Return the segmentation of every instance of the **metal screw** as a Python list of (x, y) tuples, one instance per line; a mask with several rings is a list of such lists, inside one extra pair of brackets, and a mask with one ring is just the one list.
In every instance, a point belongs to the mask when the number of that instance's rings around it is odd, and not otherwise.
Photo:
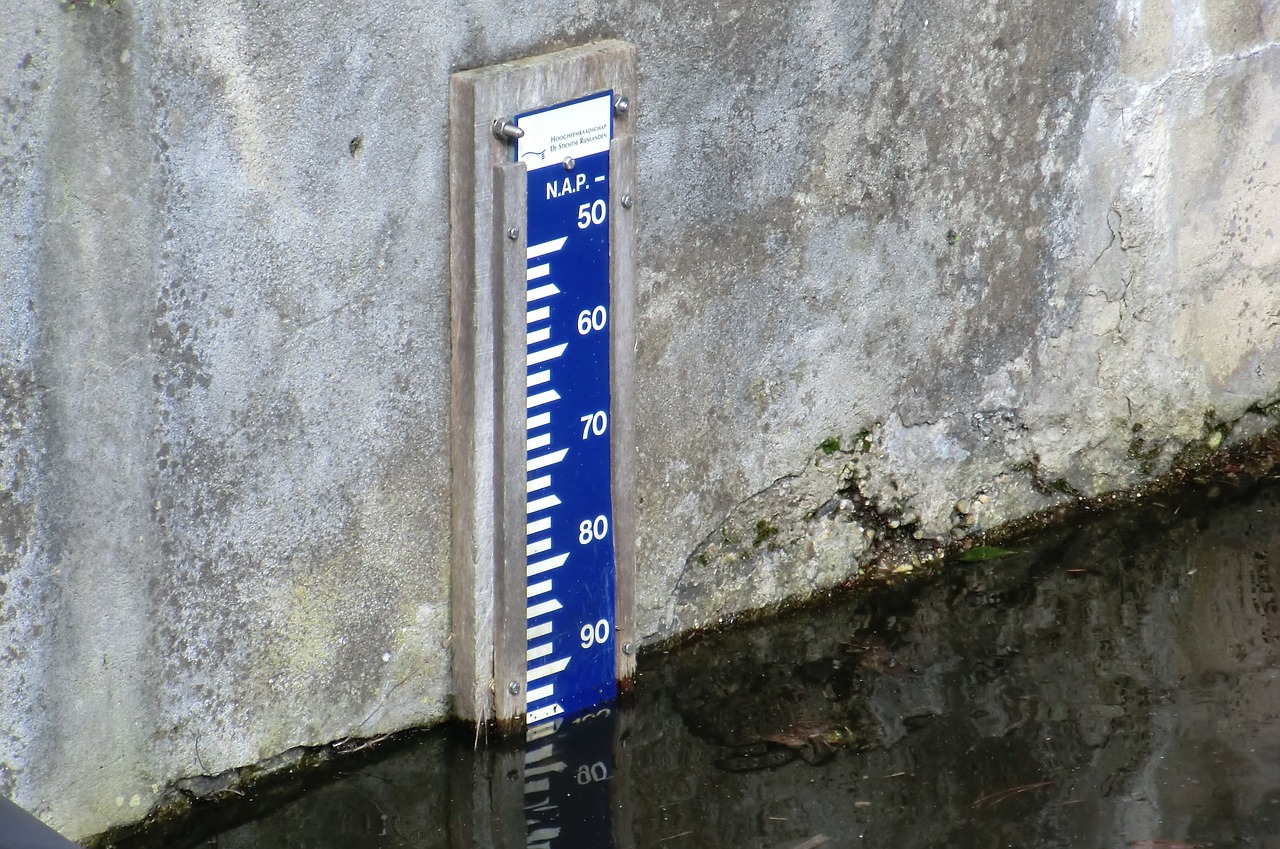
[(518, 695), (521, 689), (521, 685), (517, 682), (513, 681), (508, 684), (508, 690), (511, 695)]
[(509, 227), (506, 232), (507, 238), (511, 240), (516, 240), (519, 236), (519, 229), (515, 227)]
[(632, 643), (628, 642), (623, 644), (623, 650), (624, 654), (628, 655), (632, 655), (634, 652), (634, 647)]
[(634, 201), (630, 194), (624, 194), (621, 199), (622, 206), (626, 209), (632, 208)]
[(494, 136), (501, 141), (508, 141), (521, 138), (525, 135), (525, 131), (516, 125), (514, 121), (509, 118), (502, 117), (494, 119), (492, 126), (492, 131)]
[(620, 95), (615, 98), (613, 105), (615, 114), (620, 116), (625, 114), (629, 111), (630, 105), (629, 100), (626, 96)]
[(574, 169), (576, 162), (572, 156), (566, 156), (563, 162), (565, 169), (570, 171)]

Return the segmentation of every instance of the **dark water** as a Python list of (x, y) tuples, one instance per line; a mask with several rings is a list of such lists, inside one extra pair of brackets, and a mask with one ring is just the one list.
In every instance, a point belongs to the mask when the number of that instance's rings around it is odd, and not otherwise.
[[(474, 749), (472, 737), (448, 729), (427, 733), (354, 771), (212, 809), (184, 830), (118, 846), (407, 849), (535, 846), (550, 849), (729, 847), (1118, 847), (1180, 849), (1191, 846), (1280, 846), (1280, 598), (1280, 490), (1271, 487), (1237, 500), (1225, 496), (1206, 505), (1154, 505), (1128, 517), (1060, 531), (1012, 546), (1019, 553), (982, 563), (954, 563), (941, 577), (844, 605), (805, 611), (765, 626), (706, 636), (671, 656), (643, 658), (635, 706), (577, 726), (585, 741), (537, 741), (524, 750)], [(548, 791), (527, 789), (541, 776), (560, 782)]]

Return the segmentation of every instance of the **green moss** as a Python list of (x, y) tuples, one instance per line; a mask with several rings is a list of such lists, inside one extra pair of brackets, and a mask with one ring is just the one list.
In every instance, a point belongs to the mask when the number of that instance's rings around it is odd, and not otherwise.
[(841, 440), (837, 435), (826, 439), (820, 443), (819, 448), (824, 454), (831, 455), (841, 449)]
[(1037, 454), (1033, 460), (1021, 463), (1013, 467), (1015, 470), (1023, 472), (1029, 476), (1032, 487), (1041, 493), (1046, 495), (1061, 494), (1077, 500), (1085, 496), (1062, 476), (1051, 480), (1045, 477)]
[(987, 545), (978, 545), (966, 550), (959, 559), (966, 562), (979, 562), (1001, 558), (1016, 553), (1014, 550), (997, 546)]
[(1205, 446), (1210, 451), (1216, 451), (1221, 445), (1230, 432), (1232, 427), (1231, 423), (1222, 420), (1216, 414), (1216, 410), (1212, 407), (1208, 407), (1204, 415), (1204, 425), (1206, 433)]
[(755, 538), (753, 544), (758, 546), (778, 534), (780, 529), (767, 519), (761, 519), (756, 523), (755, 530)]
[(859, 453), (868, 453), (871, 449), (871, 439), (872, 429), (863, 429), (855, 435), (853, 443), (853, 450)]
[(1218, 418), (1214, 407), (1208, 407), (1203, 416), (1204, 435), (1200, 439), (1190, 442), (1177, 452), (1173, 461), (1173, 468), (1181, 470), (1187, 470), (1204, 462), (1212, 455), (1221, 448), (1226, 438), (1231, 432), (1232, 424)]
[(1132, 427), (1132, 435), (1128, 449), (1128, 454), (1130, 458), (1137, 462), (1140, 472), (1145, 475), (1151, 475), (1155, 469), (1155, 463), (1161, 452), (1161, 446), (1150, 442), (1142, 436), (1144, 426), (1140, 423), (1134, 423)]
[(1084, 498), (1084, 494), (1064, 478), (1058, 478), (1049, 482), (1048, 486), (1051, 490), (1076, 499), (1080, 499)]

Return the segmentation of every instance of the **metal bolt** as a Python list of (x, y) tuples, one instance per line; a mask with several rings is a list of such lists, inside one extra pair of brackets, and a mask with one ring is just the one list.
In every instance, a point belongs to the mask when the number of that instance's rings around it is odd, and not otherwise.
[(519, 236), (519, 229), (515, 227), (509, 227), (506, 232), (507, 238), (511, 240), (516, 240)]
[(630, 105), (629, 100), (626, 96), (620, 95), (615, 98), (613, 105), (615, 114), (620, 116), (625, 114), (629, 111)]
[(519, 694), (521, 689), (521, 685), (517, 682), (513, 681), (509, 683), (508, 688), (509, 693), (514, 696)]
[(521, 138), (525, 135), (525, 131), (516, 125), (514, 121), (509, 118), (502, 117), (494, 119), (492, 126), (492, 131), (494, 136), (501, 141), (508, 141)]
[(566, 170), (570, 171), (574, 169), (576, 162), (572, 156), (567, 156), (564, 160), (563, 164)]
[(628, 655), (632, 655), (634, 652), (634, 646), (631, 642), (627, 642), (623, 644), (623, 650), (624, 654)]
[(622, 206), (626, 209), (632, 208), (634, 201), (630, 194), (624, 194), (621, 199)]

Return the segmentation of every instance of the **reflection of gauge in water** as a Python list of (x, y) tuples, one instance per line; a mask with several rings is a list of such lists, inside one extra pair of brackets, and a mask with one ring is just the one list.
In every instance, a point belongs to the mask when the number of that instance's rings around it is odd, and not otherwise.
[(522, 153), (520, 158), (523, 159), (530, 156), (537, 156), (540, 162), (545, 159), (546, 151), (545, 149), (541, 151), (528, 150)]

